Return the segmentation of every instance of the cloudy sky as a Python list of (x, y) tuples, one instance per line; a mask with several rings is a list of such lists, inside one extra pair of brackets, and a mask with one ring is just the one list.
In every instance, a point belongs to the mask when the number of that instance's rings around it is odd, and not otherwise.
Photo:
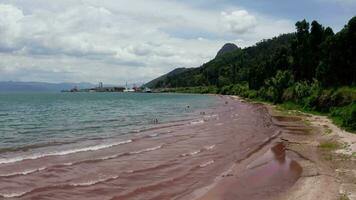
[(142, 83), (163, 74), (177, 67), (197, 67), (213, 58), (221, 46), (227, 42), (233, 42), (242, 47), (250, 46), (264, 38), (270, 38), (282, 33), (293, 32), (295, 22), (305, 18), (310, 21), (314, 19), (339, 31), (356, 12), (356, 0), (201, 0), (18, 0), (0, 0), (0, 81), (10, 81), (73, 82), (87, 82), (96, 83), (100, 81), (113, 84), (132, 83)]

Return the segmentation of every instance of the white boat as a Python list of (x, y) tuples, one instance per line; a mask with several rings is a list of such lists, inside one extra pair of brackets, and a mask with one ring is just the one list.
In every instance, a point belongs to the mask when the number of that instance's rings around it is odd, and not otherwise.
[(126, 81), (126, 86), (124, 90), (122, 91), (125, 92), (134, 92), (136, 91), (132, 88), (128, 88), (127, 82)]
[(153, 91), (151, 89), (146, 87), (144, 90), (145, 93), (151, 93)]
[(131, 88), (125, 88), (123, 92), (135, 92), (135, 90)]

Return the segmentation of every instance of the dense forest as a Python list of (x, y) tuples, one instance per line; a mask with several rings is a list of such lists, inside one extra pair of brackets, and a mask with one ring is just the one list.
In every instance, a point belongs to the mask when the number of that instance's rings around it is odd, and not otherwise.
[(356, 17), (353, 17), (341, 31), (335, 34), (330, 27), (325, 27), (316, 21), (309, 23), (305, 20), (296, 23), (296, 32), (279, 36), (272, 39), (261, 41), (254, 46), (242, 49), (237, 49), (219, 56), (198, 68), (183, 69), (176, 73), (166, 75), (146, 85), (155, 88), (171, 88), (167, 91), (203, 93), (214, 93), (238, 95), (249, 98), (258, 99), (277, 103), (292, 104), (306, 110), (330, 113), (337, 123), (350, 130), (356, 130), (356, 106), (354, 102), (356, 98)]

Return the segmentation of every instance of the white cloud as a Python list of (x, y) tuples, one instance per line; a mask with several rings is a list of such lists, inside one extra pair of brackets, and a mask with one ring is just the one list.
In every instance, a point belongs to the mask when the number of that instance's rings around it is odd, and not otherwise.
[(4, 5), (0, 4), (0, 39), (0, 49), (5, 50), (11, 50), (17, 48), (19, 38), (21, 35), (21, 28), (22, 28), (20, 24), (22, 19), (24, 18), (22, 11), (11, 5)]
[[(152, 1), (136, 0), (129, 1), (123, 0), (84, 0), (80, 1), (64, 0), (59, 1), (35, 0), (1, 0), (0, 10), (0, 80), (11, 80), (60, 82), (64, 81), (125, 83), (125, 81), (140, 82), (149, 80), (178, 67), (196, 67), (214, 57), (218, 49), (229, 40), (241, 41), (240, 46), (250, 45), (264, 38), (277, 35), (289, 29), (288, 21), (281, 22), (254, 14), (249, 14), (246, 10), (238, 9), (233, 12), (221, 14), (221, 10), (204, 10), (190, 7), (186, 4), (173, 1), (156, 0)], [(227, 29), (221, 29), (222, 22)], [(186, 37), (185, 33), (191, 34)], [(166, 30), (173, 30), (173, 33)]]
[(255, 27), (257, 25), (257, 21), (255, 17), (247, 12), (246, 10), (238, 10), (230, 13), (222, 12), (221, 14), (224, 25), (228, 30), (233, 32), (237, 34), (242, 34), (247, 32), (251, 29)]

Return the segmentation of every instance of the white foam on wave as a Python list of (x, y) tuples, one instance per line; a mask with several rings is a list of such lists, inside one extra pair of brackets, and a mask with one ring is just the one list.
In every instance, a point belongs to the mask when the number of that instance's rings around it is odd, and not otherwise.
[(30, 169), (19, 172), (15, 172), (7, 174), (0, 174), (0, 177), (8, 177), (22, 175), (26, 175), (41, 171), (45, 170), (47, 168), (45, 167), (40, 167), (42, 168), (34, 169)]
[(162, 148), (162, 145), (158, 146), (150, 148), (145, 149), (138, 151), (130, 152), (130, 154), (138, 154), (148, 152), (157, 150)]
[(161, 134), (157, 133), (156, 134), (152, 134), (148, 136), (150, 137), (157, 137)]
[(25, 160), (33, 160), (45, 157), (52, 156), (60, 156), (77, 153), (91, 151), (95, 151), (104, 149), (116, 146), (133, 142), (132, 140), (125, 140), (127, 141), (116, 142), (118, 143), (105, 144), (87, 147), (75, 149), (66, 150), (62, 151), (45, 153), (33, 154), (34, 155), (16, 157), (12, 158), (0, 159), (0, 164), (4, 164), (13, 163)]
[(198, 151), (194, 151), (189, 153), (181, 154), (182, 157), (191, 156), (197, 155), (197, 154), (201, 153), (201, 150), (196, 150)]
[(191, 125), (197, 125), (205, 123), (206, 122), (202, 119), (200, 120), (190, 122)]
[(120, 177), (118, 176), (112, 176), (114, 177), (103, 178), (96, 180), (92, 180), (84, 182), (75, 183), (71, 183), (69, 184), (70, 186), (79, 187), (85, 187), (94, 185), (104, 182), (117, 179), (118, 178)]
[(206, 162), (200, 165), (198, 166), (202, 168), (203, 168), (208, 166), (214, 163), (214, 160), (212, 160), (207, 162)]
[(113, 155), (100, 158), (97, 160), (108, 160), (116, 158), (120, 156), (122, 154), (117, 154)]
[(60, 164), (63, 166), (71, 166), (75, 163), (69, 162), (67, 163)]
[(18, 192), (4, 193), (0, 193), (0, 197), (7, 198), (13, 198), (20, 197), (24, 195), (29, 192), (31, 191), (20, 191), (22, 192)]
[(216, 146), (217, 145), (213, 145), (209, 146), (205, 146), (204, 148), (207, 150), (211, 150), (215, 148)]
[(180, 156), (183, 157), (189, 156), (193, 156), (198, 154), (201, 153), (201, 152), (206, 150), (209, 151), (215, 148), (216, 146), (217, 145), (213, 145), (209, 146), (206, 146), (201, 150), (194, 151), (190, 153), (181, 154)]
[(201, 152), (201, 150), (196, 151), (192, 152), (189, 154), (192, 155), (192, 156), (197, 154)]
[(218, 120), (219, 119), (219, 115), (215, 114), (213, 115), (208, 115), (204, 117), (204, 120), (208, 121), (213, 120)]

